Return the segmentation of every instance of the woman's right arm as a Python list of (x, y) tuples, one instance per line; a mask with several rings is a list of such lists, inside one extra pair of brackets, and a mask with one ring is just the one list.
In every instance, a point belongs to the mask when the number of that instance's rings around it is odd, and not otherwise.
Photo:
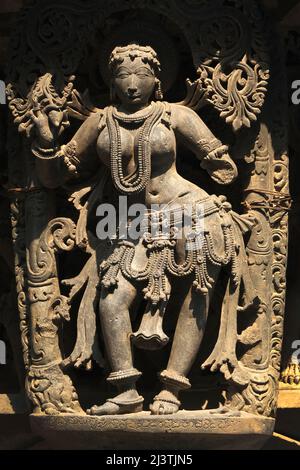
[(36, 169), (38, 178), (43, 186), (49, 188), (55, 188), (63, 184), (66, 180), (78, 177), (83, 173), (92, 172), (97, 166), (98, 161), (97, 154), (96, 145), (99, 132), (98, 127), (102, 114), (100, 112), (91, 115), (81, 126), (71, 141), (66, 145), (59, 146), (56, 144), (59, 133), (59, 123), (55, 123), (44, 113), (34, 117), (34, 121), (36, 125), (37, 138), (32, 145), (32, 151), (36, 158)]

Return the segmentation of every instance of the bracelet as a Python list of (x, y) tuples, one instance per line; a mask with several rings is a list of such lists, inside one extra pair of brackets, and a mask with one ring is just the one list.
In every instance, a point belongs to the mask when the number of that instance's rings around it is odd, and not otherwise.
[(71, 163), (77, 167), (80, 163), (80, 161), (77, 157), (77, 142), (73, 140), (72, 141), (67, 144), (68, 145), (63, 145), (61, 148), (65, 156)]
[(224, 145), (221, 146), (211, 151), (204, 157), (203, 156), (203, 161), (206, 161), (215, 160), (221, 157), (225, 154), (228, 153), (228, 146)]
[(69, 173), (70, 173), (74, 176), (79, 176), (76, 166), (71, 162), (68, 156), (64, 155), (63, 156), (63, 161), (65, 165), (66, 166)]
[(59, 158), (59, 149), (55, 148), (52, 148), (48, 149), (42, 148), (35, 143), (34, 143), (31, 148), (33, 155), (39, 159), (44, 160), (51, 160)]
[(222, 143), (219, 139), (214, 138), (210, 140), (205, 139), (201, 139), (197, 142), (200, 148), (200, 153), (199, 157), (200, 159), (204, 158), (209, 154), (223, 147)]
[(63, 160), (67, 168), (68, 172), (72, 174), (74, 176), (79, 176), (78, 173), (77, 168), (80, 164), (80, 160), (76, 157), (77, 149), (77, 142), (73, 140), (68, 144), (61, 147), (62, 152), (63, 156)]
[(76, 156), (77, 145), (75, 141), (71, 141), (68, 145), (64, 145), (60, 148), (48, 149), (42, 148), (35, 143), (32, 146), (32, 152), (34, 156), (41, 160), (47, 161), (60, 159), (61, 157), (63, 162), (67, 168), (68, 172), (75, 176), (78, 176), (77, 167), (80, 163), (79, 159)]

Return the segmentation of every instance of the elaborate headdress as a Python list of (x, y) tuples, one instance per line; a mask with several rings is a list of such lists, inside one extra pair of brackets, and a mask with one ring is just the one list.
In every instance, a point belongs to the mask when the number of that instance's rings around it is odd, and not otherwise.
[(109, 85), (111, 78), (111, 71), (119, 61), (121, 62), (126, 55), (133, 58), (140, 57), (153, 68), (156, 77), (161, 80), (163, 92), (170, 89), (177, 77), (179, 64), (177, 51), (170, 37), (158, 26), (147, 22), (133, 21), (121, 27), (107, 37), (102, 44), (100, 51), (100, 70), (105, 83)]
[(135, 44), (130, 44), (124, 47), (115, 47), (111, 54), (109, 62), (109, 67), (112, 75), (113, 75), (114, 69), (123, 62), (125, 57), (129, 57), (133, 61), (139, 56), (143, 62), (150, 65), (154, 72), (156, 79), (155, 99), (159, 100), (163, 100), (163, 96), (161, 82), (159, 78), (161, 70), (161, 66), (157, 54), (152, 47), (148, 46), (142, 46)]
[(117, 47), (112, 51), (109, 62), (109, 66), (111, 71), (112, 72), (116, 65), (120, 65), (124, 60), (124, 57), (130, 57), (132, 61), (139, 56), (142, 60), (142, 61), (148, 64), (152, 67), (154, 71), (156, 76), (159, 76), (161, 69), (161, 65), (158, 58), (157, 54), (152, 47), (148, 46), (144, 47), (137, 44), (129, 44), (128, 46), (122, 47)]

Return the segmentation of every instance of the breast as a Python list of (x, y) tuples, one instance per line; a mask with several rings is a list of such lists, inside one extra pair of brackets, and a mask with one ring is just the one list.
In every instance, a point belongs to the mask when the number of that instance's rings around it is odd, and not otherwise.
[(175, 156), (176, 148), (176, 142), (175, 135), (172, 129), (168, 129), (164, 124), (158, 124), (154, 129), (150, 138), (152, 154), (156, 156), (171, 156), (171, 157)]
[[(174, 132), (162, 124), (157, 124), (153, 130), (150, 137), (152, 164), (155, 166), (163, 163), (165, 159), (173, 161), (175, 159), (176, 149), (176, 141)], [(134, 151), (134, 147), (136, 154), (138, 149), (138, 132), (121, 127), (120, 128), (122, 155), (125, 167), (133, 159)], [(97, 151), (100, 159), (105, 165), (110, 166), (110, 137), (107, 128), (104, 128), (99, 135), (97, 143)]]

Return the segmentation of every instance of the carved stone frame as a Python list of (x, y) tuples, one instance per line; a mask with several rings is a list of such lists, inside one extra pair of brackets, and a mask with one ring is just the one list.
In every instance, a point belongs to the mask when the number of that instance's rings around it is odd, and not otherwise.
[[(198, 110), (204, 103), (210, 104), (227, 124), (235, 138), (235, 147), (238, 158), (248, 164), (248, 182), (245, 186), (244, 207), (254, 213), (258, 223), (247, 246), (249, 262), (254, 279), (258, 279), (257, 288), (263, 300), (254, 322), (256, 330), (250, 324), (242, 339), (245, 343), (258, 329), (261, 336), (261, 354), (264, 358), (259, 365), (253, 366), (256, 352), (240, 362), (239, 370), (229, 376), (228, 405), (234, 409), (273, 418), (276, 407), (285, 300), (285, 276), (287, 252), (287, 213), (289, 205), (287, 140), (286, 136), (285, 87), (283, 68), (278, 57), (277, 40), (272, 36), (273, 49), (267, 47), (271, 32), (255, 0), (251, 2), (238, 0), (215, 0), (213, 9), (210, 1), (144, 0), (89, 0), (84, 7), (76, 0), (63, 3), (53, 0), (46, 2), (33, 2), (21, 12), (8, 71), (8, 94), (12, 115), (20, 130), (30, 137), (32, 126), (28, 117), (32, 106), (32, 92), (39, 78), (49, 72), (54, 74), (61, 88), (52, 92), (71, 94), (70, 79), (84, 54), (89, 37), (112, 13), (135, 8), (149, 9), (168, 16), (183, 31), (190, 47), (199, 78), (190, 86), (184, 104)], [(66, 219), (53, 219), (51, 193), (40, 187), (35, 179), (28, 142), (18, 140), (19, 149), (11, 141), (18, 137), (12, 125), (10, 147), (11, 187), (15, 196), (11, 206), (16, 259), (16, 273), (19, 311), (25, 363), (27, 370), (27, 392), (35, 407), (33, 412), (42, 414), (81, 413), (76, 394), (69, 378), (60, 367), (62, 360), (58, 345), (57, 332), (59, 321), (68, 318), (68, 300), (60, 295), (56, 268), (55, 253), (59, 250), (70, 250), (74, 243), (74, 223)], [(242, 155), (238, 150), (246, 130), (255, 144)], [(233, 44), (225, 45), (224, 28), (237, 35)], [(22, 160), (27, 169), (26, 178), (20, 178), (16, 171)], [(215, 51), (210, 41), (212, 33), (221, 46), (219, 51)], [(47, 20), (51, 26), (44, 37), (42, 24)], [(245, 373), (250, 380), (245, 385), (240, 375)], [(77, 47), (75, 55), (72, 47), (76, 40)], [(49, 50), (45, 56), (45, 44)]]

